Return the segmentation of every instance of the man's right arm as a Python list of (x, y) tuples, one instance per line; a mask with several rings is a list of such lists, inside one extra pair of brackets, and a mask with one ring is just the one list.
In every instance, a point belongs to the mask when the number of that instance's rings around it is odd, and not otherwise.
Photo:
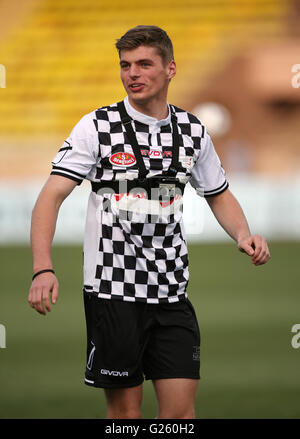
[[(41, 192), (34, 207), (32, 214), (31, 231), (31, 244), (33, 260), (33, 274), (45, 269), (52, 269), (51, 251), (51, 247), (55, 231), (57, 218), (60, 207), (65, 198), (70, 194), (77, 184), (74, 180), (60, 176), (54, 175), (50, 175)], [(28, 300), (30, 306), (40, 313), (44, 315), (51, 310), (49, 298), (50, 292), (52, 293), (52, 303), (55, 304), (58, 296), (58, 282), (56, 277), (52, 272), (47, 272), (37, 276), (32, 282), (29, 293)]]

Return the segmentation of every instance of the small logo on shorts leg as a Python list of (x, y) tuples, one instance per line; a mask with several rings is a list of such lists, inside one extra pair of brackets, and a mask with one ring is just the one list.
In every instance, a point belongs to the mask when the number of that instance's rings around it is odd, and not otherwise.
[(198, 361), (200, 361), (200, 346), (193, 346), (193, 360)]
[(128, 376), (128, 372), (126, 371), (114, 371), (116, 370), (111, 371), (106, 369), (101, 369), (100, 373), (105, 375), (114, 376)]
[(92, 368), (94, 357), (95, 349), (96, 349), (95, 345), (92, 341), (91, 343), (93, 346), (90, 352), (87, 364), (87, 369), (89, 370), (93, 369)]

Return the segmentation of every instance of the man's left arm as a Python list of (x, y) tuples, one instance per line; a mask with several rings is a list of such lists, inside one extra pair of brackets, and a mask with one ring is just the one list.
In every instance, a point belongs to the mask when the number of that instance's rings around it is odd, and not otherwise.
[(258, 234), (251, 235), (249, 227), (246, 218), (240, 205), (229, 189), (227, 189), (220, 194), (206, 198), (207, 201), (214, 215), (221, 226), (236, 242), (239, 250), (246, 253), (251, 256), (252, 262), (256, 266), (264, 264), (270, 259), (270, 252), (266, 240)]

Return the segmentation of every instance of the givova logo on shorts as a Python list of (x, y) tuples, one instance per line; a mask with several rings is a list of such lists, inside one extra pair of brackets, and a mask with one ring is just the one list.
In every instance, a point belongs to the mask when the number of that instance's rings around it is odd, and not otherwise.
[(120, 376), (128, 376), (128, 372), (126, 371), (110, 371), (106, 369), (101, 369), (100, 373), (105, 375)]

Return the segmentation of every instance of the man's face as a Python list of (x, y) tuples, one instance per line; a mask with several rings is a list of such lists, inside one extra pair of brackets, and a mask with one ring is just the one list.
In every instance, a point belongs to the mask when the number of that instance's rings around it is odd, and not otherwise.
[(149, 103), (153, 100), (166, 100), (168, 87), (170, 79), (175, 76), (176, 70), (176, 66), (174, 61), (169, 62), (164, 65), (162, 58), (158, 53), (156, 47), (140, 46), (138, 48), (130, 50), (122, 50), (120, 56), (121, 79), (130, 101), (137, 104), (145, 104)]

